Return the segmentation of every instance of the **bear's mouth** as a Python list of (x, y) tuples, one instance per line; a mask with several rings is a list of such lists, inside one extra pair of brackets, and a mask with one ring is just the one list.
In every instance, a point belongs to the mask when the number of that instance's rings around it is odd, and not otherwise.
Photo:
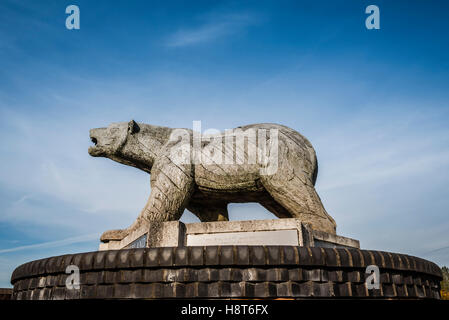
[(91, 135), (90, 138), (90, 139), (93, 144), (93, 145), (89, 147), (88, 151), (91, 156), (100, 156), (101, 150), (100, 146), (96, 137)]
[(107, 132), (105, 128), (97, 128), (95, 129), (91, 129), (89, 132), (89, 137), (91, 141), (92, 145), (89, 147), (88, 151), (91, 156), (98, 157), (105, 156), (110, 145), (108, 143)]

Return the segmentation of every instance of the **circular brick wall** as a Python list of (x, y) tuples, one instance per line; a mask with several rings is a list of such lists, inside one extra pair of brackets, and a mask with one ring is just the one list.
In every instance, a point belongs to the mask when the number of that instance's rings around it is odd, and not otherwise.
[[(11, 282), (14, 286), (12, 298), (18, 300), (39, 299), (150, 299), (173, 298), (286, 298), (298, 299), (313, 298), (358, 298), (401, 299), (405, 298), (440, 299), (441, 271), (437, 265), (423, 259), (402, 254), (367, 250), (285, 246), (207, 246), (201, 247), (154, 248), (100, 251), (59, 256), (33, 261), (19, 266), (13, 273)], [(364, 281), (368, 275), (365, 272), (367, 265), (377, 265), (380, 271), (380, 289), (368, 289)], [(80, 271), (80, 289), (68, 289), (65, 284), (68, 276), (65, 269), (70, 265), (76, 265)]]

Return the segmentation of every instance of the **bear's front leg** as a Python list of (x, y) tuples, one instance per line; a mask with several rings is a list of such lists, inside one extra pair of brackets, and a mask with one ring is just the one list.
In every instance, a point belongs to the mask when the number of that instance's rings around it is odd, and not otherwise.
[(147, 204), (141, 214), (141, 218), (146, 221), (170, 221), (179, 220), (189, 201), (193, 192), (194, 186), (194, 180), (189, 167), (176, 165), (166, 160), (153, 169), (151, 175), (151, 193)]
[(179, 220), (187, 205), (193, 192), (194, 186), (194, 178), (193, 180), (191, 165), (177, 165), (170, 161), (168, 157), (162, 156), (154, 165), (151, 171), (151, 192), (147, 203), (134, 223), (126, 229), (106, 231), (101, 237), (101, 241), (106, 242), (112, 240), (120, 240), (127, 236), (128, 234), (151, 221), (170, 221)]

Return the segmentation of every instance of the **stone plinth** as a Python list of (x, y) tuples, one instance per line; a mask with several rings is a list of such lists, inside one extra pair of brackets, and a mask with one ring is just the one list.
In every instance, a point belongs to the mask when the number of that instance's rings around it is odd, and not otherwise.
[(291, 218), (289, 219), (235, 221), (227, 221), (196, 223), (185, 224), (179, 221), (159, 222), (152, 222), (140, 228), (120, 241), (111, 241), (100, 244), (99, 250), (111, 250), (128, 248), (159, 247), (194, 246), (217, 245), (282, 245), (337, 248), (360, 248), (359, 241), (337, 235), (311, 229), (310, 225), (304, 223), (297, 219)]

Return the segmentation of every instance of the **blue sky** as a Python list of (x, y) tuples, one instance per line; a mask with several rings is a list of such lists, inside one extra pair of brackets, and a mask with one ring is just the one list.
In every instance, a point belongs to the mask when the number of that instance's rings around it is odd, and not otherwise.
[[(418, 256), (449, 266), (449, 4), (445, 1), (100, 1), (17, 1), (1, 0), (0, 9), (0, 287), (9, 287), (10, 274), (17, 265), (31, 260), (60, 254), (97, 250), (100, 234), (107, 229), (123, 228), (131, 224), (146, 201), (149, 191), (149, 175), (105, 159), (91, 158), (88, 154), (90, 128), (105, 126), (111, 122), (135, 120), (157, 125), (191, 128), (193, 120), (201, 120), (203, 128), (225, 129), (256, 122), (276, 122), (292, 127), (307, 136), (316, 149), (320, 167), (316, 187), (327, 210), (336, 220), (338, 234), (359, 239), (363, 248), (399, 252)], [(230, 205), (230, 218), (234, 220), (275, 218), (258, 204)], [(366, 30), (365, 25), (365, 7), (374, 3), (380, 7), (381, 30)], [(81, 30), (67, 30), (65, 8), (71, 4), (79, 5), (81, 13)], [(182, 220), (186, 222), (199, 221), (187, 211)]]

